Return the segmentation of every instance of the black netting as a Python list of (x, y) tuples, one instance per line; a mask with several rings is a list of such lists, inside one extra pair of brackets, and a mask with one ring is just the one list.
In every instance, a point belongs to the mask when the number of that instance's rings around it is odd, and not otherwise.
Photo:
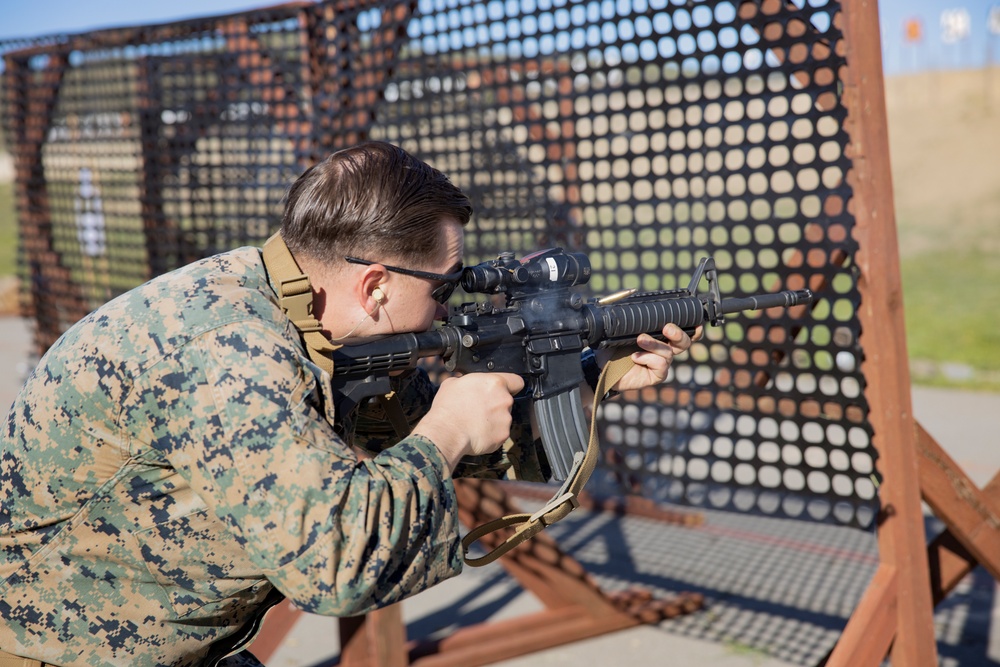
[(814, 307), (732, 318), (676, 363), (666, 384), (603, 406), (601, 423), (606, 460), (591, 485), (663, 500), (868, 526), (877, 510), (874, 458), (860, 362), (857, 273), (853, 265), (849, 138), (840, 97), (846, 63), (837, 2), (521, 1), (422, 0), (412, 4), (331, 3), (271, 9), (181, 23), (1, 43), (6, 142), (15, 155), (26, 299), (42, 349), (74, 320), (107, 299), (157, 274), (213, 252), (262, 241), (276, 226), (284, 190), (302, 170), (329, 150), (371, 137), (396, 143), (449, 174), (473, 199), (477, 211), (467, 243), (468, 263), (554, 245), (589, 252), (596, 273), (588, 287), (595, 295), (632, 287), (648, 290), (685, 287), (700, 257), (711, 255), (719, 266), (723, 297), (810, 286), (820, 296)]

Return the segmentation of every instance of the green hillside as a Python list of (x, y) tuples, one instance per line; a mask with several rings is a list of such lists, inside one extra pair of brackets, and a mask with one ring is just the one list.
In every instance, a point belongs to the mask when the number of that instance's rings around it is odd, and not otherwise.
[(0, 277), (11, 276), (16, 273), (16, 220), (14, 212), (13, 191), (13, 183), (0, 181)]
[(900, 249), (908, 348), (915, 382), (1000, 390), (1000, 291), (996, 286), (1000, 281), (1000, 67), (987, 70), (936, 72), (892, 78), (886, 81), (892, 173)]

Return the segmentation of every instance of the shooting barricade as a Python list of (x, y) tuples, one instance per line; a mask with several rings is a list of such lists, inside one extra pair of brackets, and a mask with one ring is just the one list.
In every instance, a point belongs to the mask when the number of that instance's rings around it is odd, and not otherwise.
[[(878, 666), (889, 652), (898, 666), (937, 664), (932, 610), (977, 563), (1000, 581), (1000, 476), (979, 490), (912, 417), (882, 79), (877, 7), (858, 0), (800, 3), (773, 0), (675, 4), (657, 0), (610, 3), (377, 2), (337, 0), (318, 4), (298, 2), (225, 16), (166, 24), (3, 42), (3, 109), (7, 143), (15, 158), (24, 312), (34, 322), (36, 349), (42, 354), (68, 326), (96, 306), (153, 276), (215, 252), (264, 241), (274, 229), (286, 186), (327, 151), (370, 138), (396, 142), (441, 169), (473, 198), (477, 211), (467, 245), (471, 260), (556, 245), (591, 253), (597, 293), (629, 287), (664, 290), (684, 284), (700, 255), (714, 254), (728, 294), (809, 287), (820, 297), (815, 307), (727, 324), (675, 364), (670, 381), (604, 408), (605, 478), (655, 500), (863, 527), (878, 526), (879, 567), (825, 664)], [(341, 622), (342, 665), (475, 665), (693, 611), (702, 601), (695, 594), (661, 602), (646, 594), (608, 595), (545, 533), (500, 560), (509, 573), (543, 602), (545, 611), (506, 622), (465, 628), (435, 642), (408, 641), (398, 606)], [(466, 481), (456, 484), (466, 525), (505, 514), (511, 501), (500, 483)], [(298, 617), (285, 605), (272, 614), (253, 651), (266, 661)], [(926, 546), (921, 497), (949, 528)]]

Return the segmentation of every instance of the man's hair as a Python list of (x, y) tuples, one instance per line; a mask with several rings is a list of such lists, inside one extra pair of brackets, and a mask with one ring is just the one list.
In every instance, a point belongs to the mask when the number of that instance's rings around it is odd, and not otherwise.
[(441, 223), (444, 217), (451, 217), (464, 226), (473, 214), (470, 200), (445, 175), (396, 146), (382, 142), (367, 142), (332, 154), (302, 174), (289, 189), (281, 227), (283, 239), (293, 254), (329, 265), (349, 255), (373, 261), (404, 262), (411, 266), (422, 266), (431, 258), (443, 258)]

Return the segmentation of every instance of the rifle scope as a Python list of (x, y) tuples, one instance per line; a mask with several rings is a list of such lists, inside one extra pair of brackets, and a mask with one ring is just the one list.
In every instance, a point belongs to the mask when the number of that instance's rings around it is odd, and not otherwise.
[(515, 259), (512, 252), (502, 253), (497, 259), (464, 269), (460, 283), (465, 292), (491, 294), (506, 293), (510, 296), (567, 288), (587, 283), (591, 276), (591, 265), (586, 253), (566, 253), (560, 248), (552, 248), (525, 256), (520, 260)]

